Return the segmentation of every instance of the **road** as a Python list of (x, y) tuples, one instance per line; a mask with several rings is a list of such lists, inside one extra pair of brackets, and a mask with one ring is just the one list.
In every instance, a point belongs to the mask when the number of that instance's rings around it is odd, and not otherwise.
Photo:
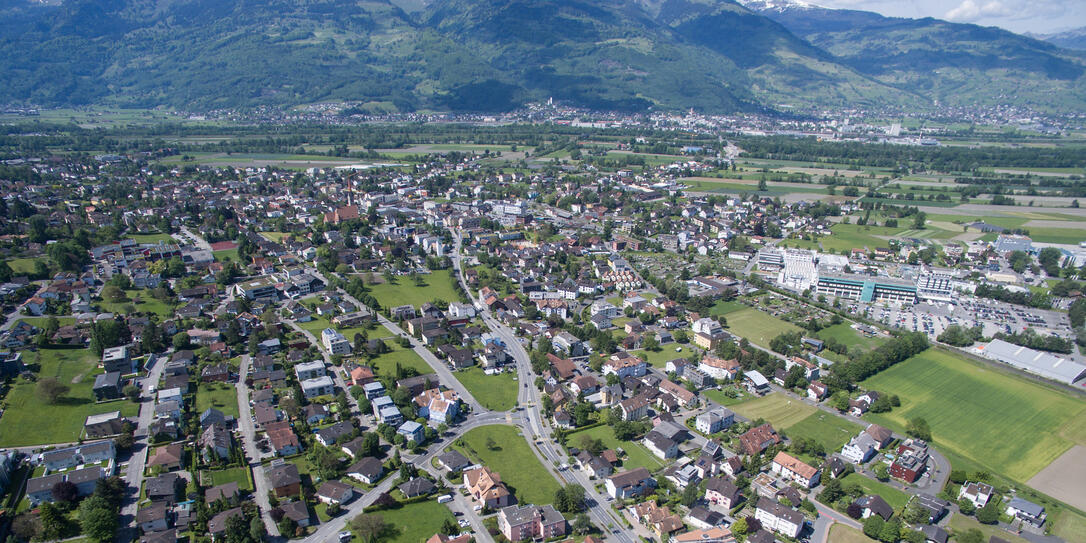
[(203, 237), (196, 234), (190, 230), (185, 226), (181, 226), (180, 231), (194, 241), (195, 246), (202, 250), (212, 251), (211, 245), (206, 241)]
[(129, 541), (138, 538), (138, 531), (134, 525), (135, 517), (138, 510), (139, 496), (142, 485), (147, 454), (149, 446), (149, 428), (154, 420), (155, 396), (154, 390), (160, 380), (168, 357), (168, 352), (166, 356), (157, 356), (155, 365), (148, 369), (148, 375), (141, 383), (141, 402), (131, 455), (123, 476), (131, 491), (124, 497), (119, 514), (120, 518), (120, 527), (117, 538), (121, 541)]
[(268, 497), (269, 486), (266, 479), (261, 461), (263, 456), (256, 444), (256, 434), (251, 407), (249, 401), (250, 395), (246, 380), (251, 364), (251, 356), (247, 354), (242, 356), (239, 371), (239, 378), (236, 385), (239, 410), (238, 427), (242, 437), (242, 443), (246, 458), (252, 470), (254, 485), (253, 499), (260, 508), (262, 519), (269, 535), (276, 536), (280, 535), (278, 528), (271, 516), (271, 506)]
[[(560, 450), (547, 431), (542, 412), (538, 389), (534, 386), (530, 358), (522, 343), (513, 331), (495, 319), (486, 306), (476, 299), (465, 281), (461, 264), (461, 237), (459, 232), (453, 231), (455, 246), (452, 258), (453, 266), (464, 292), (468, 293), (487, 327), (502, 340), (515, 362), (520, 385), (518, 400), (527, 423), (527, 428), (531, 433), (530, 445), (547, 469), (552, 470), (554, 466), (566, 463), (567, 456)], [(608, 539), (625, 543), (633, 543), (639, 541), (635, 532), (627, 529), (621, 519), (613, 512), (605, 496), (598, 492), (586, 472), (572, 468), (568, 468), (557, 472), (555, 476), (564, 483), (575, 483), (585, 488), (588, 507), (587, 513), (594, 523), (606, 534)]]

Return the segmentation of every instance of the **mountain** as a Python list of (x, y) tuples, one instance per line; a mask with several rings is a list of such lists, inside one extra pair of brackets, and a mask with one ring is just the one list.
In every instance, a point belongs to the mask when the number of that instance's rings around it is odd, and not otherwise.
[[(29, 103), (47, 106), (101, 104), (134, 107), (165, 106), (193, 110), (289, 106), (326, 101), (358, 101), (364, 111), (503, 111), (552, 97), (579, 106), (606, 110), (687, 109), (722, 112), (853, 106), (922, 107), (934, 100), (990, 103), (1020, 100), (1054, 107), (1081, 104), (1083, 60), (1040, 41), (968, 25), (955, 25), (949, 30), (974, 32), (960, 39), (933, 35), (943, 22), (886, 19), (874, 14), (824, 9), (794, 1), (763, 0), (751, 10), (731, 0), (50, 0), (0, 0), (0, 103)], [(787, 14), (799, 9), (813, 10), (822, 23), (805, 22)], [(966, 66), (949, 70), (936, 60), (944, 50)], [(984, 57), (1002, 45), (1015, 53), (1003, 61)], [(879, 44), (895, 40), (910, 44), (881, 51)], [(1013, 84), (1028, 90), (1019, 95), (1003, 92)], [(1057, 91), (1067, 96), (1057, 101), (1049, 95)]]
[(752, 0), (744, 2), (748, 8), (781, 24), (793, 33), (832, 55), (834, 59), (881, 82), (922, 94), (947, 105), (996, 104), (1014, 103), (1046, 109), (1079, 110), (1086, 106), (1086, 57), (1045, 42), (998, 28), (948, 22), (931, 18), (915, 19), (887, 17), (872, 12), (826, 8), (793, 0)]
[(1086, 51), (1086, 26), (1061, 32), (1048, 34), (1034, 34), (1026, 33), (1027, 36), (1048, 42), (1062, 48), (1075, 50)]

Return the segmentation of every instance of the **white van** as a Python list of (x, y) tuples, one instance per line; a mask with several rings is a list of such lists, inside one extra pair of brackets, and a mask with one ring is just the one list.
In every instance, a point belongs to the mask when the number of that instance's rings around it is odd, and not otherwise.
[(446, 494), (439, 497), (438, 496), (437, 502), (440, 503), (446, 503), (452, 501), (453, 497), (451, 494)]

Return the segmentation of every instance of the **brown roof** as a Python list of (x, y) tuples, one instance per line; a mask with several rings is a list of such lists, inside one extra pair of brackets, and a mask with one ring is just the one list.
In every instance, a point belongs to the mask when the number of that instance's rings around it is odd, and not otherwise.
[(148, 466), (155, 466), (179, 463), (183, 454), (183, 446), (179, 443), (174, 443), (156, 449), (147, 463)]
[(811, 466), (782, 451), (774, 457), (773, 462), (794, 473), (806, 479), (812, 479), (818, 470)]
[(549, 353), (547, 355), (548, 360), (560, 378), (564, 380), (570, 378), (574, 375), (576, 367), (574, 362), (569, 359), (561, 358), (553, 354)]
[(746, 454), (755, 454), (764, 450), (763, 444), (769, 442), (776, 443), (780, 443), (780, 437), (768, 422), (758, 427), (752, 428), (740, 436), (740, 441)]

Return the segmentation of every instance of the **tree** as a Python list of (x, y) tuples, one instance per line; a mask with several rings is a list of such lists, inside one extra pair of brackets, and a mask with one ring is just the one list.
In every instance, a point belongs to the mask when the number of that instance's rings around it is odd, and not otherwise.
[(47, 540), (61, 539), (65, 537), (70, 530), (70, 524), (66, 516), (58, 507), (51, 503), (47, 502), (41, 505), (39, 509), (39, 518), (41, 525), (41, 538)]
[(927, 441), (931, 441), (931, 432), (927, 422), (924, 418), (917, 417), (915, 418), (909, 419), (906, 428), (906, 433), (911, 436)]
[(39, 380), (37, 386), (37, 391), (40, 398), (45, 402), (49, 404), (55, 404), (61, 396), (69, 392), (70, 388), (66, 385), (62, 384), (59, 380), (54, 377), (49, 377)]
[(843, 412), (848, 410), (849, 404), (849, 396), (847, 392), (842, 390), (837, 392), (832, 396), (831, 403), (832, 406), (839, 411)]
[(873, 539), (879, 539), (885, 522), (879, 515), (872, 515), (863, 522), (863, 533)]
[(681, 503), (688, 507), (692, 506), (699, 498), (701, 494), (698, 484), (688, 484), (686, 488), (683, 491), (681, 498)]
[(986, 539), (982, 531), (975, 528), (971, 528), (959, 534), (955, 534), (955, 540), (959, 543), (985, 543)]
[(821, 501), (828, 504), (831, 504), (839, 500), (844, 494), (840, 480), (832, 478), (823, 478), (824, 482), (823, 489), (819, 496)]
[(999, 508), (999, 500), (994, 497), (984, 506), (976, 511), (976, 519), (983, 524), (995, 524), (998, 522), (1000, 513)]
[(112, 541), (118, 527), (118, 519), (116, 511), (104, 498), (93, 496), (83, 501), (79, 508), (79, 520), (83, 533), (99, 543), (106, 543)]
[(878, 463), (874, 468), (874, 472), (877, 479), (884, 482), (889, 480), (889, 474), (887, 466), (882, 463)]
[(106, 285), (101, 292), (102, 298), (111, 302), (119, 302), (127, 299), (125, 292), (120, 287), (113, 285)]
[(571, 526), (571, 530), (578, 535), (585, 535), (591, 532), (594, 528), (587, 514), (581, 513), (576, 515)]
[(576, 513), (582, 511), (585, 506), (585, 489), (577, 483), (571, 483), (563, 487), (558, 489), (555, 494), (555, 506), (561, 513)]
[(30, 541), (37, 538), (41, 532), (41, 524), (38, 517), (28, 513), (20, 515), (14, 519), (12, 526), (12, 532), (21, 540), (26, 541)]
[(738, 536), (745, 536), (748, 532), (748, 523), (745, 517), (736, 520), (730, 527), (732, 533)]
[(377, 514), (361, 514), (350, 520), (350, 525), (354, 532), (366, 543), (374, 543), (385, 528), (385, 522), (382, 516)]
[(884, 543), (895, 543), (900, 539), (901, 527), (901, 523), (899, 518), (894, 518), (889, 521), (885, 522), (880, 530), (878, 539)]
[(191, 345), (191, 339), (186, 332), (179, 332), (173, 336), (172, 341), (173, 347), (177, 350), (183, 350), (188, 349)]
[(965, 515), (972, 515), (976, 513), (976, 508), (973, 502), (964, 498), (958, 501), (959, 508), (961, 513)]

